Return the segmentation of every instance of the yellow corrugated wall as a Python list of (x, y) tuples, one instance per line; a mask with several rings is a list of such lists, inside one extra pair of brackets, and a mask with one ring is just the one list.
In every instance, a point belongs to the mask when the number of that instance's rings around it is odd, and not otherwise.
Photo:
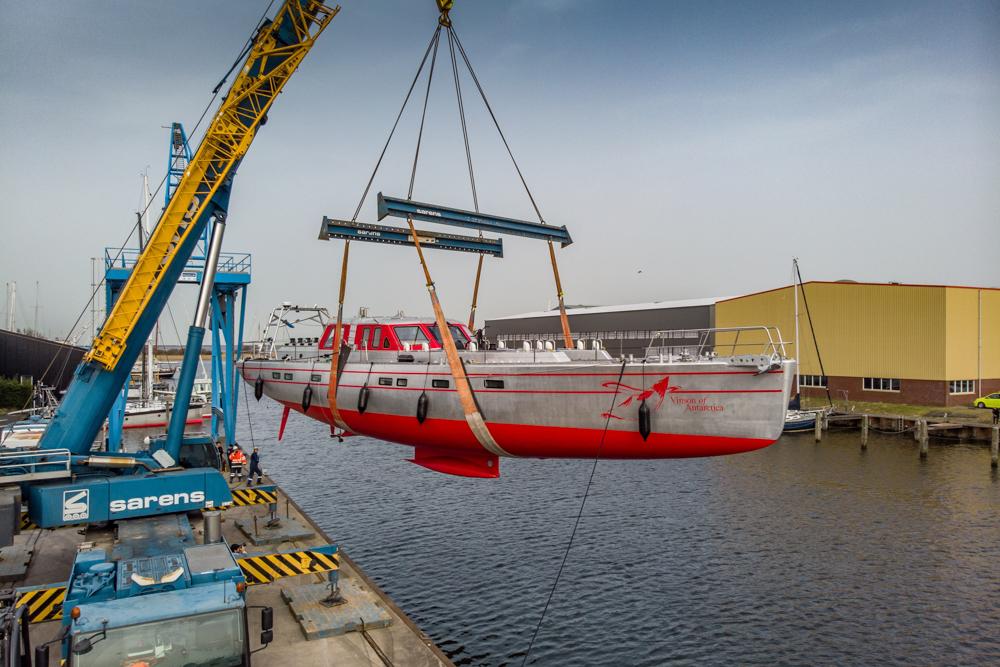
[(982, 377), (989, 379), (1000, 377), (1000, 291), (991, 289), (959, 288), (947, 288), (947, 312), (948, 322), (947, 345), (947, 380), (964, 380), (977, 379), (979, 375), (980, 351), (980, 298), (981, 294), (982, 368)]
[[(816, 337), (826, 374), (830, 376), (880, 377), (906, 379), (947, 380), (946, 348), (947, 332), (947, 287), (811, 282), (804, 286), (816, 331)], [(723, 327), (768, 324), (778, 326), (785, 341), (794, 338), (794, 304), (791, 287), (717, 303), (716, 326)], [(799, 372), (803, 374), (821, 374), (801, 292), (799, 302), (801, 355)], [(789, 350), (790, 356), (796, 356), (793, 345)]]

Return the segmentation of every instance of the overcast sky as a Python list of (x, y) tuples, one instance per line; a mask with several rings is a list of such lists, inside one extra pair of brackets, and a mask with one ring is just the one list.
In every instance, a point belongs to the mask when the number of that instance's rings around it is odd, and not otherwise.
[[(567, 304), (602, 305), (741, 294), (788, 284), (792, 256), (799, 256), (804, 279), (1000, 286), (1000, 2), (610, 2), (606, 0), (458, 1), (452, 13), (453, 22), (547, 223), (568, 226), (575, 243), (557, 252)], [(164, 178), (171, 121), (191, 130), (263, 11), (267, 2), (1, 2), (0, 22), (0, 283), (18, 282), (17, 327), (33, 325), (36, 280), (40, 286), (40, 328), (63, 337), (90, 297), (91, 258), (123, 243), (142, 201), (139, 173), (147, 168), (153, 188)], [(316, 240), (322, 217), (351, 218), (437, 22), (433, 0), (385, 2), (347, 1), (276, 102), (235, 178), (225, 250), (253, 254), (247, 325), (283, 300), (335, 307), (343, 242)], [(438, 59), (413, 199), (461, 208), (473, 207), (449, 62)], [(353, 243), (346, 312), (431, 314), (415, 249)], [(555, 306), (555, 289), (544, 242), (504, 238), (505, 258), (485, 260), (478, 320)], [(481, 211), (533, 220), (533, 210), (467, 74), (463, 86)], [(406, 197), (422, 98), (411, 102), (358, 220), (376, 223), (375, 193)], [(476, 266), (474, 255), (426, 252), (448, 317), (467, 318)], [(177, 327), (184, 335), (197, 293), (191, 286), (178, 289), (171, 303)]]

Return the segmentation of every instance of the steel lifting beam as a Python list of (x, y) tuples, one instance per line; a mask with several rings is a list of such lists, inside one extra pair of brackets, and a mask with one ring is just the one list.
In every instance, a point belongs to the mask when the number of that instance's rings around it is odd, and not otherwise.
[[(415, 245), (410, 229), (337, 220), (324, 217), (319, 236), (322, 241), (330, 238), (392, 244), (411, 247)], [(494, 239), (456, 235), (426, 231), (418, 231), (418, 238), (422, 247), (493, 255), (497, 257), (503, 257), (502, 239)]]
[(565, 226), (554, 226), (455, 209), (390, 197), (386, 197), (378, 193), (378, 219), (382, 220), (387, 216), (391, 216), (435, 223), (467, 227), (489, 232), (508, 234), (560, 243), (564, 247), (573, 242)]

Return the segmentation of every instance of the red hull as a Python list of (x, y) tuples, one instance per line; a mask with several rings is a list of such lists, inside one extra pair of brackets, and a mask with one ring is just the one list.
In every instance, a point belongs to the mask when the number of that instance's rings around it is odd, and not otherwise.
[[(601, 458), (615, 459), (686, 458), (744, 453), (769, 446), (773, 440), (727, 437), (652, 433), (645, 442), (637, 432), (608, 430), (605, 436), (601, 429), (592, 429), (491, 423), (489, 428), (497, 443), (513, 456), (537, 458), (595, 458), (600, 447)], [(379, 414), (368, 412), (362, 415), (355, 411), (341, 409), (340, 414), (349, 428), (359, 434), (423, 449), (436, 450), (443, 454), (449, 452), (478, 455), (485, 453), (465, 421), (427, 418), (421, 426), (414, 417)], [(329, 424), (333, 422), (329, 409), (313, 405), (306, 415)], [(301, 405), (284, 404), (301, 413)]]

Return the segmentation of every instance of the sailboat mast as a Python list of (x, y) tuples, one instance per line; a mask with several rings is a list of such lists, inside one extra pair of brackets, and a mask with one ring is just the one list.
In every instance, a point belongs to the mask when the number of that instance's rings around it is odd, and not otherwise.
[[(155, 360), (154, 353), (154, 336), (147, 339), (143, 355), (144, 359), (143, 376), (143, 399), (148, 401), (152, 399), (153, 387), (154, 382), (153, 373)], [(143, 180), (144, 198), (144, 207), (143, 218), (140, 222), (140, 226), (145, 226), (145, 235), (148, 239), (152, 226), (149, 221), (151, 196), (149, 189), (147, 173), (144, 171), (142, 175)]]
[(795, 339), (794, 339), (796, 363), (795, 390), (797, 396), (800, 390), (800, 380), (801, 374), (800, 370), (801, 358), (799, 343), (799, 323), (798, 300), (797, 258), (793, 258), (793, 292), (795, 304)]

